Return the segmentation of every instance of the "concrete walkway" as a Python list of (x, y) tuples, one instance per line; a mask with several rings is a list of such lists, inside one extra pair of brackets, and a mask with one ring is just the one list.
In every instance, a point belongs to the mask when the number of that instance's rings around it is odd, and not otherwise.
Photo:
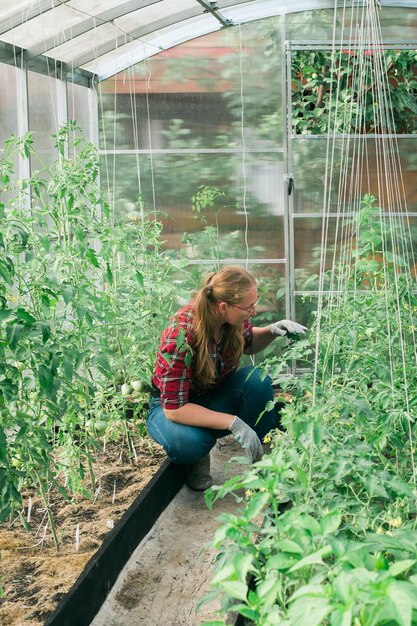
[[(219, 524), (216, 518), (222, 512), (236, 512), (237, 506), (234, 499), (229, 497), (217, 502), (211, 512), (206, 507), (203, 494), (195, 492), (184, 486), (160, 517), (153, 528), (133, 553), (91, 626), (196, 626), (207, 620), (216, 619), (215, 610), (217, 605), (212, 602), (203, 606), (196, 615), (196, 604), (210, 588), (215, 552), (207, 546)], [(212, 473), (215, 484), (221, 484), (232, 475), (244, 471), (244, 466), (235, 464), (225, 475), (225, 465), (232, 456), (243, 456), (243, 450), (228, 437), (226, 445), (217, 445), (212, 452)], [(234, 619), (231, 615), (229, 622), (234, 624)]]

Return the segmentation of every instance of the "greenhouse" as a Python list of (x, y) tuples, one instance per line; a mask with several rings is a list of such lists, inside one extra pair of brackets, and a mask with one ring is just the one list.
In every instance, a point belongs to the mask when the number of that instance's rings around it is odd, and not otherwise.
[(417, 0), (17, 0), (0, 2), (0, 624), (7, 626), (227, 626), (414, 626), (417, 620)]

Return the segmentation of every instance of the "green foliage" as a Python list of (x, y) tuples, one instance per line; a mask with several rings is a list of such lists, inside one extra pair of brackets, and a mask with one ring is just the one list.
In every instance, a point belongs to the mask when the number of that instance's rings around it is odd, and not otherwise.
[[(293, 129), (296, 134), (309, 134), (381, 132), (416, 133), (417, 106), (415, 101), (417, 56), (414, 50), (389, 50), (382, 53), (379, 62), (374, 61), (374, 56), (380, 53), (374, 49), (368, 51), (357, 53), (349, 51), (294, 51), (292, 57), (292, 103)], [(377, 72), (385, 72), (386, 77), (380, 79), (389, 86), (389, 93), (386, 97), (393, 115), (392, 122), (390, 116), (377, 115), (376, 110), (385, 106), (383, 102), (377, 102), (380, 94), (376, 92)], [(390, 124), (385, 128), (380, 124)]]
[[(130, 430), (138, 427), (137, 422), (127, 425), (124, 415), (132, 399), (137, 418), (148, 398), (139, 382), (149, 383), (159, 335), (174, 304), (176, 288), (174, 273), (185, 266), (160, 250), (161, 223), (145, 216), (115, 226), (98, 184), (99, 162), (96, 149), (82, 138), (74, 122), (60, 129), (53, 138), (60, 157), (51, 167), (33, 172), (29, 180), (17, 180), (13, 171), (15, 155), (27, 158), (34, 153), (31, 134), (21, 138), (13, 136), (6, 142), (0, 165), (4, 200), (0, 214), (0, 519), (4, 520), (20, 506), (22, 489), (33, 485), (47, 502), (47, 490), (53, 486), (66, 498), (76, 491), (93, 498), (94, 478), (91, 472), (91, 458), (98, 446), (97, 438), (126, 436), (130, 445)], [(120, 384), (136, 380), (138, 391), (128, 398), (121, 397)], [(85, 487), (85, 471), (90, 474), (91, 490)]]
[[(392, 224), (389, 229), (372, 197), (364, 197), (360, 212), (345, 225), (351, 232), (349, 263), (341, 264), (328, 279), (340, 288), (338, 301), (330, 294), (312, 331), (315, 347), (307, 340), (289, 345), (283, 360), (267, 359), (264, 370), (289, 394), (281, 419), (287, 431), (272, 434), (272, 450), (241, 476), (237, 476), (206, 494), (208, 503), (232, 493), (240, 507), (236, 515), (225, 515), (213, 541), (219, 552), (213, 586), (222, 600), (221, 616), (232, 610), (255, 624), (297, 626), (308, 618), (308, 625), (350, 626), (417, 625), (416, 477), (415, 456), (417, 377), (416, 341), (417, 301), (414, 279), (409, 270), (405, 233)], [(285, 362), (301, 357), (311, 361), (312, 370), (294, 380), (284, 375)], [(247, 564), (242, 578), (240, 562)]]

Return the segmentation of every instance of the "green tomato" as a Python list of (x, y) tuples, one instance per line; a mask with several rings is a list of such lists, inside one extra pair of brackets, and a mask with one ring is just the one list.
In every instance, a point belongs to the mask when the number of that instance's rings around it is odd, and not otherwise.
[(143, 381), (139, 380), (135, 380), (131, 382), (131, 385), (134, 391), (139, 392), (144, 390), (144, 385)]
[(21, 459), (16, 457), (11, 460), (11, 464), (14, 468), (19, 469), (21, 469), (23, 465), (23, 463)]
[(121, 387), (121, 392), (122, 396), (127, 396), (131, 394), (132, 390), (132, 388), (130, 384), (124, 383)]
[(85, 422), (85, 426), (86, 430), (90, 433), (94, 433), (94, 420), (90, 419)]
[(94, 429), (97, 434), (100, 435), (104, 434), (107, 428), (107, 422), (103, 420), (96, 420), (94, 423)]

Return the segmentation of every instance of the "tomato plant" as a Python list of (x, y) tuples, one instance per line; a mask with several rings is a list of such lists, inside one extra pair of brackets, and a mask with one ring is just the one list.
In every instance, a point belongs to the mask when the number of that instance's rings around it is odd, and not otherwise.
[[(222, 601), (221, 617), (233, 610), (255, 624), (297, 626), (308, 618), (308, 626), (376, 626), (386, 624), (416, 625), (417, 589), (415, 434), (416, 430), (417, 380), (416, 337), (417, 293), (408, 261), (410, 245), (404, 230), (386, 222), (372, 197), (365, 197), (360, 211), (351, 222), (356, 243), (348, 242), (344, 263), (335, 269), (327, 284), (343, 285), (337, 301), (332, 294), (324, 297), (321, 315), (312, 328), (312, 338), (290, 345), (282, 357), (265, 360), (264, 368), (283, 389), (286, 404), (280, 417), (286, 431), (272, 434), (272, 450), (247, 471), (207, 493), (207, 503), (231, 493), (241, 505), (237, 515), (225, 515), (213, 541), (220, 554), (212, 584)], [(284, 376), (285, 363), (302, 356), (312, 369), (293, 379)]]
[[(123, 420), (127, 402), (120, 400), (120, 384), (135, 380), (150, 380), (159, 334), (175, 304), (176, 287), (175, 273), (184, 270), (184, 261), (173, 258), (172, 253), (161, 251), (161, 223), (143, 213), (141, 219), (116, 225), (98, 184), (99, 160), (97, 150), (83, 139), (74, 121), (60, 129), (52, 138), (59, 158), (48, 167), (34, 149), (31, 133), (21, 138), (13, 136), (5, 143), (0, 164), (2, 186), (0, 211), (0, 520), (15, 516), (22, 505), (21, 491), (34, 486), (44, 500), (55, 544), (59, 544), (48, 502), (48, 490), (55, 488), (66, 498), (76, 491), (92, 499), (95, 488), (91, 459), (101, 438), (126, 436), (133, 456), (130, 432), (144, 429), (139, 417), (147, 401), (146, 394), (136, 397), (135, 422)], [(41, 165), (28, 179), (18, 180), (13, 171), (16, 157), (33, 159)], [(30, 196), (32, 205), (29, 211), (27, 200)], [(87, 468), (89, 487), (84, 479)]]

